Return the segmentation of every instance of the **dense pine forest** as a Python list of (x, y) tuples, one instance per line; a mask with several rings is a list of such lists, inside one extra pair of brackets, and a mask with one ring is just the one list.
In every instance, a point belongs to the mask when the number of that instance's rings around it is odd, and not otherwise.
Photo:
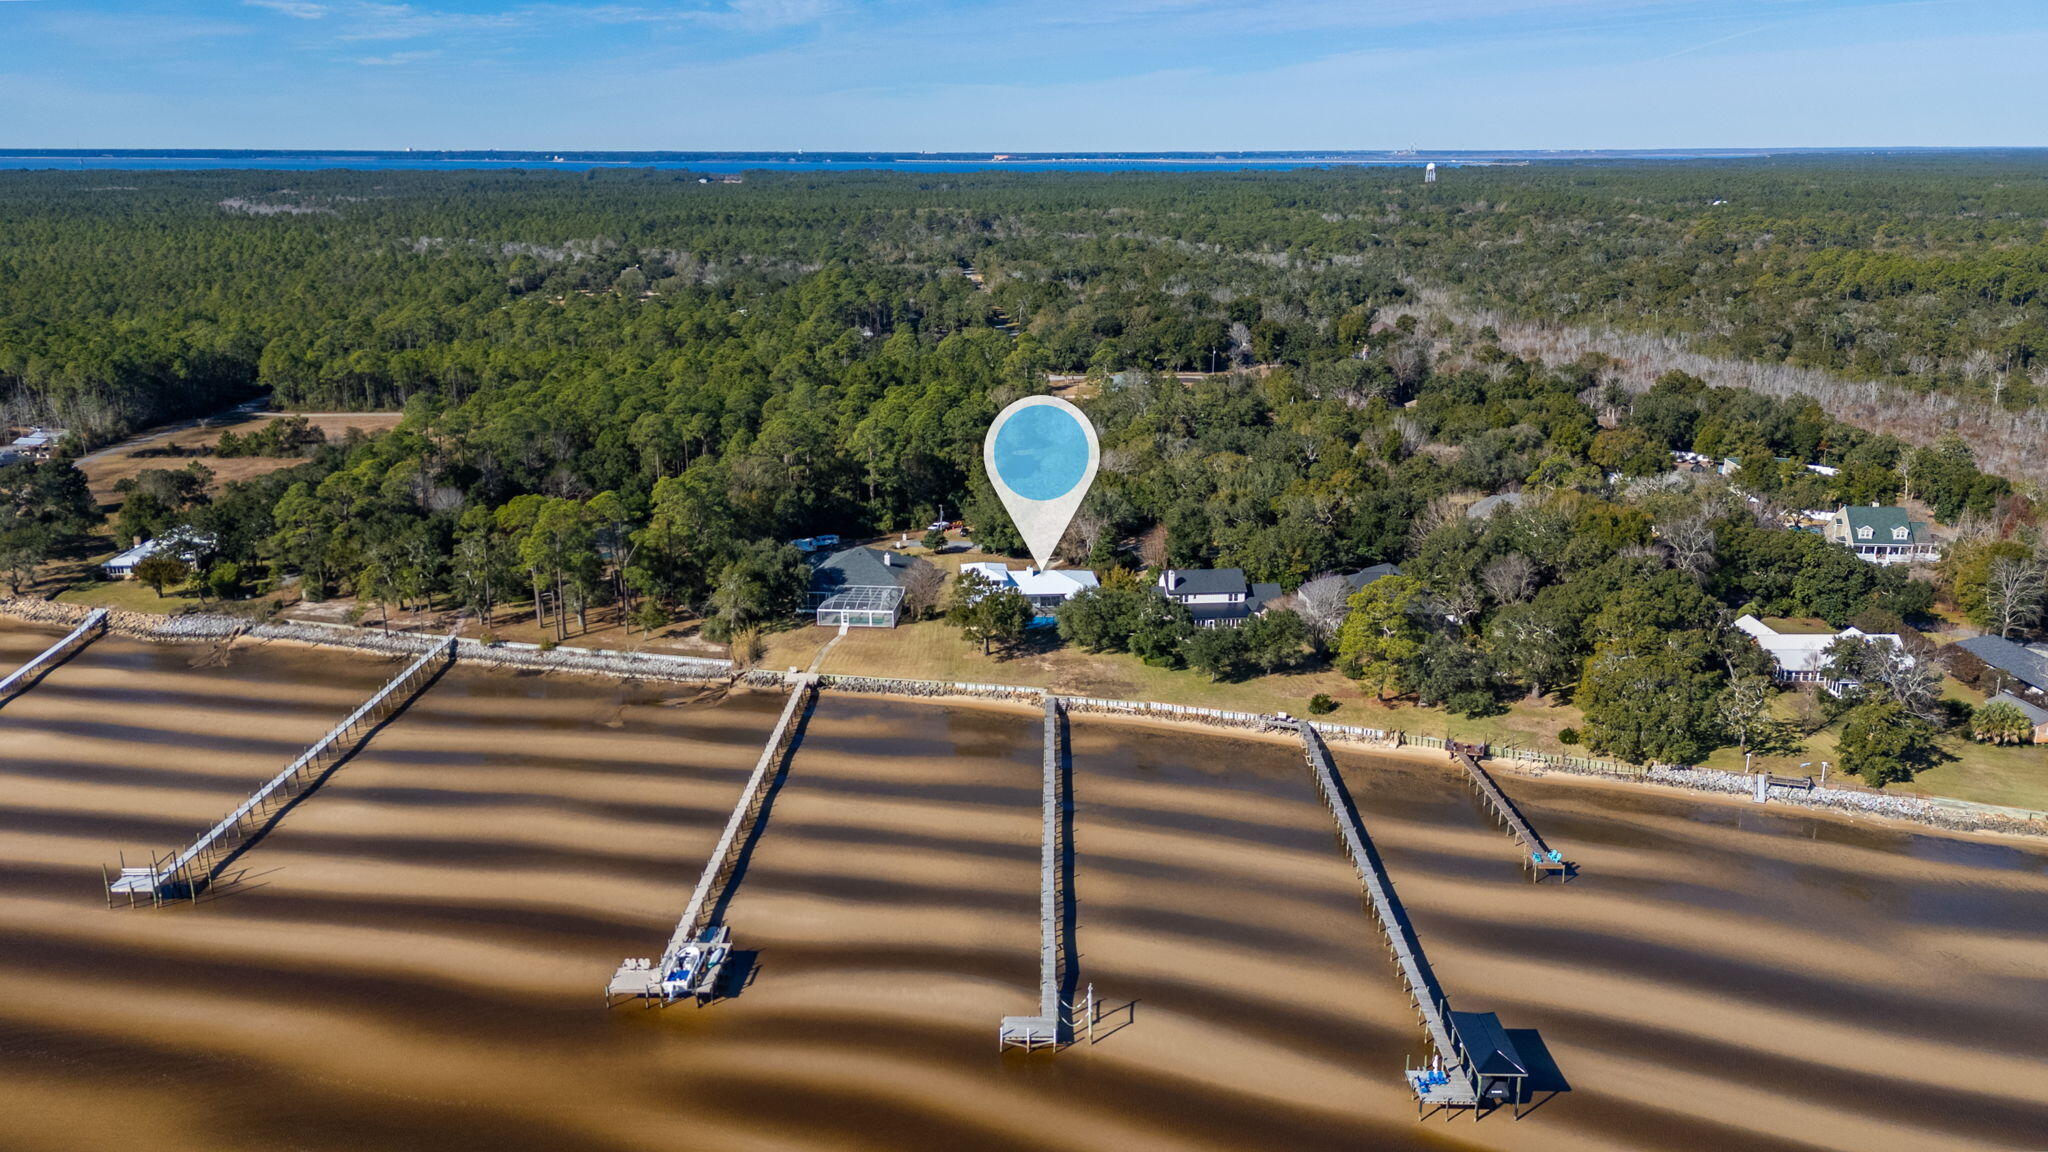
[[(961, 506), (985, 546), (1015, 546), (979, 468), (981, 434), (1002, 404), (1069, 378), (1102, 433), (1104, 472), (1066, 547), (1094, 567), (1233, 566), (1293, 590), (1321, 574), (1398, 561), (1407, 571), (1359, 604), (1231, 641), (1192, 637), (1177, 621), (1095, 604), (1076, 641), (1233, 675), (1330, 658), (1377, 690), (1480, 713), (1524, 694), (1575, 693), (1596, 747), (1634, 758), (1686, 759), (1754, 732), (1758, 652), (1733, 641), (1725, 622), (1744, 609), (1896, 630), (1932, 611), (1938, 590), (1774, 523), (1776, 512), (1910, 496), (1974, 533), (1938, 593), (1966, 600), (1998, 546), (2031, 556), (2032, 504), (1937, 427), (1898, 439), (1805, 396), (1767, 396), (1668, 371), (1645, 392), (1596, 355), (1545, 364), (1502, 344), (1498, 331), (1426, 308), (1432, 298), (1549, 323), (1678, 334), (1703, 354), (1816, 369), (2016, 414), (2032, 413), (2048, 384), (2048, 160), (1991, 156), (1471, 168), (1426, 187), (1410, 169), (1243, 174), (751, 175), (737, 185), (675, 172), (0, 174), (0, 401), (10, 422), (61, 424), (68, 454), (265, 393), (288, 410), (404, 409), (403, 425), (380, 437), (238, 449), (305, 454), (302, 464), (210, 494), (203, 483), (145, 474), (115, 527), (125, 539), (190, 528), (223, 595), (295, 581), (307, 595), (490, 608), (548, 594), (570, 614), (608, 605), (653, 619), (701, 613), (717, 637), (784, 617), (804, 575), (787, 538), (900, 530)], [(0, 469), (8, 571), (31, 571), (94, 519), (64, 457)], [(1738, 460), (1737, 486), (1672, 482), (1673, 450)], [(1950, 724), (1923, 682), (1865, 702)], [(1462, 516), (1460, 498), (1508, 490), (1533, 498), (1490, 520)]]

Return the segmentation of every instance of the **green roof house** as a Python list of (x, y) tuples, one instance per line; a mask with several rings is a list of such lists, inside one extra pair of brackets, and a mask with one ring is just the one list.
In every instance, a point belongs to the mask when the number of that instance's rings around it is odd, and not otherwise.
[(1870, 562), (1884, 564), (1935, 562), (1941, 558), (1941, 544), (1934, 539), (1927, 523), (1913, 520), (1907, 509), (1896, 506), (1861, 506), (1843, 505), (1826, 526), (1825, 535), (1828, 540), (1848, 547), (1859, 557)]

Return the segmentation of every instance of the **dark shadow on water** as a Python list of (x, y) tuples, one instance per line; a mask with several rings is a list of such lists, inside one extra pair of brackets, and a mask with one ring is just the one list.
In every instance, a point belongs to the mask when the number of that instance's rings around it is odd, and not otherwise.
[[(1057, 819), (1057, 838), (1059, 849), (1057, 860), (1058, 925), (1060, 937), (1058, 995), (1061, 1005), (1074, 1005), (1079, 988), (1079, 957), (1077, 942), (1076, 850), (1073, 837), (1075, 808), (1072, 789), (1073, 785), (1071, 739), (1064, 709), (1055, 709), (1054, 722), (1058, 804)], [(1072, 1040), (1072, 1012), (1063, 1010), (1059, 1015), (1064, 1024), (1061, 1042)]]
[(759, 950), (754, 949), (734, 949), (729, 952), (728, 957), (715, 982), (710, 999), (716, 1001), (737, 998), (750, 986), (760, 970)]
[(1135, 1023), (1135, 1010), (1140, 1000), (1133, 999), (1121, 1005), (1111, 1008), (1098, 1008), (1091, 1043), (1100, 1043)]
[(1504, 1031), (1521, 1056), (1529, 1074), (1523, 1085), (1523, 1103), (1535, 1102), (1521, 1112), (1524, 1117), (1545, 1104), (1559, 1094), (1569, 1092), (1572, 1088), (1537, 1030), (1509, 1028)]

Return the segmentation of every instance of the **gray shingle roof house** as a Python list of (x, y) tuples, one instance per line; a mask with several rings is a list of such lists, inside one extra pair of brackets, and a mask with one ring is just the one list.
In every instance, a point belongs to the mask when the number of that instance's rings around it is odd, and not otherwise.
[(1169, 569), (1161, 575), (1159, 586), (1167, 597), (1182, 603), (1243, 601), (1249, 595), (1249, 585), (1242, 569), (1231, 568), (1216, 570), (1197, 570)]
[(2048, 692), (2048, 657), (2001, 637), (1985, 635), (1958, 641), (1955, 646), (1971, 654), (1991, 667), (2005, 673), (2038, 692)]
[(929, 561), (866, 547), (854, 547), (823, 556), (816, 561), (807, 595), (808, 611), (815, 612), (815, 621), (819, 626), (894, 627), (900, 613), (904, 585), (919, 568), (931, 568)]
[(1163, 596), (1187, 607), (1198, 626), (1207, 627), (1235, 625), (1264, 611), (1268, 605), (1282, 595), (1279, 584), (1249, 584), (1241, 568), (1214, 570), (1169, 569), (1161, 575), (1158, 586)]
[(2024, 715), (2033, 729), (2036, 742), (2048, 741), (2048, 709), (2008, 692), (2000, 692), (1990, 698), (1986, 704), (2003, 703), (2014, 707)]
[(1480, 519), (1487, 518), (1500, 511), (1520, 506), (1528, 500), (1523, 493), (1507, 492), (1488, 496), (1476, 501), (1466, 509), (1467, 518)]
[(1398, 576), (1402, 574), (1399, 566), (1389, 563), (1384, 563), (1371, 566), (1356, 572), (1340, 575), (1348, 592), (1354, 594), (1377, 580), (1389, 576)]
[(1908, 510), (1897, 506), (1863, 506), (1843, 505), (1826, 527), (1825, 537), (1832, 542), (1849, 547), (1859, 558), (1882, 564), (1938, 561), (1941, 555), (1941, 545), (1933, 538), (1928, 523), (1913, 520)]

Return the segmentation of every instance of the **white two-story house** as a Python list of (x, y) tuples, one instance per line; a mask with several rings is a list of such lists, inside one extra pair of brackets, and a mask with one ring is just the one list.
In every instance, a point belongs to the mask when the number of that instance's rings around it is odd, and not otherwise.
[(1845, 506), (1838, 509), (1824, 530), (1827, 539), (1850, 548), (1858, 557), (1873, 563), (1890, 564), (1940, 561), (1941, 544), (1932, 537), (1929, 524), (1912, 520), (1908, 510), (1897, 506)]
[(1161, 575), (1158, 586), (1165, 597), (1188, 608), (1196, 624), (1203, 627), (1234, 626), (1263, 611), (1269, 603), (1282, 595), (1279, 584), (1249, 584), (1242, 569), (1215, 570), (1168, 569)]

